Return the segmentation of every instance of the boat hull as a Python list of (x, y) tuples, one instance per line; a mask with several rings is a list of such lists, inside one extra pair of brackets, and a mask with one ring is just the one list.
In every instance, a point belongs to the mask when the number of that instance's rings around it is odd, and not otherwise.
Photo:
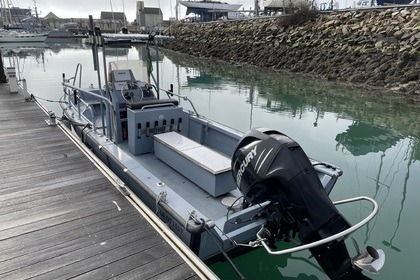
[(241, 4), (233, 4), (218, 2), (206, 1), (200, 2), (202, 1), (180, 1), (179, 3), (184, 6), (188, 8), (196, 9), (217, 10), (237, 10), (243, 5)]
[[(158, 215), (161, 220), (198, 256), (204, 261), (214, 261), (224, 257), (214, 242), (214, 237), (225, 252), (229, 252), (239, 249), (231, 242), (231, 238), (240, 243), (245, 243), (254, 239), (257, 233), (265, 222), (263, 219), (251, 221), (251, 218), (256, 216), (261, 209), (260, 205), (245, 209), (213, 221), (217, 226), (206, 229), (201, 225), (194, 225), (186, 214), (193, 211), (201, 219), (208, 221), (212, 219), (185, 200), (182, 196), (168, 188), (169, 182), (155, 175), (157, 170), (151, 170), (135, 162), (135, 158), (123, 149), (120, 148), (100, 133), (96, 133), (79, 125), (71, 126), (76, 133), (93, 152), (104, 163), (123, 181), (130, 191)], [(77, 123), (81, 120), (72, 116), (77, 116), (74, 111), (66, 108), (63, 101), (62, 106), (64, 113), (71, 123)], [(222, 196), (215, 198), (209, 198), (206, 203), (216, 203), (221, 205)], [(150, 162), (155, 156), (146, 156), (151, 165), (159, 165), (158, 161)], [(222, 129), (217, 125), (208, 127), (209, 132)], [(249, 221), (244, 225), (235, 225), (236, 220)], [(177, 188), (187, 188), (185, 181), (183, 186), (173, 186)], [(166, 199), (162, 199), (161, 194), (164, 189)], [(234, 141), (241, 136), (234, 134)], [(163, 187), (159, 184), (164, 181)]]
[(377, 4), (380, 6), (387, 5), (407, 5), (412, 3), (414, 1), (412, 0), (377, 0)]
[(47, 34), (14, 34), (16, 35), (10, 34), (1, 34), (0, 37), (0, 43), (9, 43), (28, 42), (45, 42), (48, 36)]
[(305, 2), (309, 2), (305, 0), (264, 0), (263, 3), (264, 8), (269, 9), (276, 9), (287, 8), (292, 6), (298, 3)]

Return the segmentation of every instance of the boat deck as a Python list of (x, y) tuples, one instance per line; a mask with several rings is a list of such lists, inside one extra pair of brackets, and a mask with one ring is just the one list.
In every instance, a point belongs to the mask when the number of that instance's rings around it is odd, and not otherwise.
[(119, 192), (112, 184), (57, 126), (48, 126), (44, 120), (48, 117), (34, 102), (25, 102), (22, 93), (10, 94), (8, 84), (0, 84), (0, 217), (0, 279), (67, 279), (71, 278), (84, 279), (216, 279), (212, 271), (201, 268), (202, 263), (197, 259), (186, 257), (160, 234), (126, 197)]
[[(214, 197), (202, 189), (178, 172), (176, 171), (152, 154), (142, 154), (133, 158), (141, 165), (146, 166), (149, 171), (163, 182), (165, 182), (165, 185), (175, 192), (184, 199), (196, 209), (202, 213), (206, 213), (206, 218), (216, 221), (221, 220), (225, 220), (228, 210), (228, 206), (222, 203), (223, 199), (227, 197), (231, 197), (236, 198), (242, 195), (240, 193), (237, 189), (223, 195), (216, 197)], [(128, 153), (128, 146), (124, 143), (120, 144), (120, 148)]]

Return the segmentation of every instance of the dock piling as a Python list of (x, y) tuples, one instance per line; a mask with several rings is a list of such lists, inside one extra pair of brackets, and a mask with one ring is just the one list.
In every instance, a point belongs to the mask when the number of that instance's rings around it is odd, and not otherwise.
[(22, 79), (22, 83), (23, 93), (25, 101), (31, 101), (32, 99), (32, 98), (28, 91), (27, 86), (26, 79)]

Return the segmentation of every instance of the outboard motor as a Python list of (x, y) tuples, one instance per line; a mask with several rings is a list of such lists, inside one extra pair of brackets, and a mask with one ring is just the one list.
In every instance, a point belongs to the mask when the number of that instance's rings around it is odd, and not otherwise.
[[(275, 247), (275, 242), (282, 240), (288, 241), (297, 234), (302, 244), (307, 244), (333, 235), (347, 229), (351, 226), (335, 207), (326, 193), (319, 179), (316, 171), (300, 145), (287, 136), (279, 132), (265, 129), (254, 129), (245, 134), (239, 143), (232, 158), (232, 170), (235, 181), (244, 197), (244, 205), (257, 204), (267, 201), (271, 203), (261, 212), (266, 220), (265, 228), (268, 232), (267, 236), (270, 247)], [(345, 244), (344, 240), (340, 239), (309, 249), (330, 279), (370, 279), (362, 274), (360, 269), (353, 265)]]

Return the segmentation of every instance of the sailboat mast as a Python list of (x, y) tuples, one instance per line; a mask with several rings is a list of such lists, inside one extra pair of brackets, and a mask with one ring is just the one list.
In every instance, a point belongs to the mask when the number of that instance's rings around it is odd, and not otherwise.
[(110, 5), (112, 17), (112, 20), (114, 29), (114, 33), (118, 33), (116, 31), (116, 27), (114, 15), (113, 10), (112, 4), (112, 0), (110, 0)]
[(37, 9), (36, 0), (33, 1), (34, 5), (35, 15), (37, 20), (39, 20), (39, 17)]
[(124, 0), (122, 0), (123, 12), (123, 18), (124, 24), (124, 28), (127, 29), (127, 21), (126, 17), (125, 12)]
[(179, 0), (176, 0), (175, 9), (175, 18), (177, 22), (179, 19)]

